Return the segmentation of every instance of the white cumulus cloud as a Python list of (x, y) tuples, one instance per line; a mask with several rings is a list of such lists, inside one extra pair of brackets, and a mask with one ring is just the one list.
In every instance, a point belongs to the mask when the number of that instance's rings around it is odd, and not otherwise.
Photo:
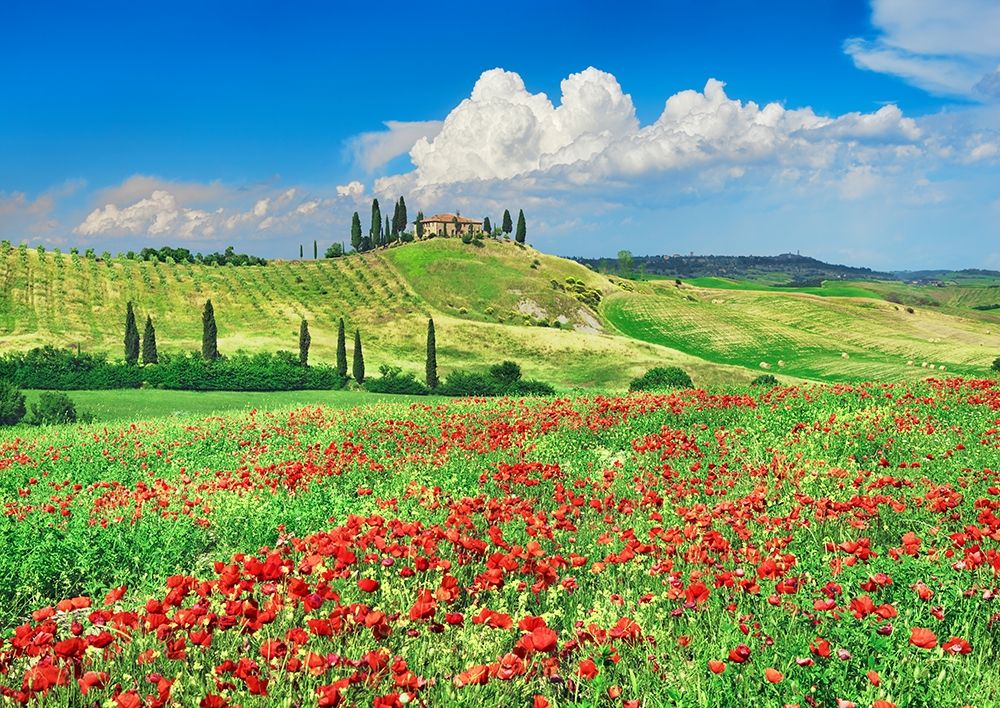
[(872, 23), (879, 33), (873, 39), (851, 38), (845, 44), (845, 49), (859, 68), (895, 75), (916, 86), (935, 94), (987, 100), (1000, 100), (1000, 4), (993, 0), (872, 0)]
[(441, 130), (442, 121), (418, 121), (410, 122), (389, 120), (384, 122), (387, 130), (366, 132), (352, 138), (349, 143), (356, 162), (369, 172), (387, 163), (398, 156), (408, 153), (419, 139), (432, 138)]

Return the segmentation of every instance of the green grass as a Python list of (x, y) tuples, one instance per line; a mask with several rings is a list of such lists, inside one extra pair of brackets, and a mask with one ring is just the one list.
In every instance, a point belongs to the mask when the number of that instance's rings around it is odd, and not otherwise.
[[(96, 422), (153, 419), (167, 417), (194, 417), (245, 410), (255, 408), (263, 410), (283, 407), (320, 405), (331, 408), (341, 409), (389, 404), (407, 404), (412, 403), (433, 404), (446, 399), (436, 396), (407, 396), (371, 393), (358, 390), (326, 391), (248, 392), (201, 392), (148, 389), (128, 390), (72, 391), (68, 393), (79, 411), (93, 414)], [(40, 391), (25, 391), (28, 406), (38, 398)]]
[(669, 287), (656, 289), (654, 293), (622, 293), (607, 300), (603, 313), (623, 334), (697, 355), (712, 361), (761, 370), (760, 363), (767, 363), (771, 372), (825, 380), (896, 379), (929, 374), (920, 364), (931, 363), (953, 373), (984, 374), (1000, 346), (1000, 336), (983, 323), (929, 309), (908, 313), (903, 307), (882, 301), (841, 298), (821, 298), (805, 294), (777, 293), (748, 290), (713, 290)]
[(821, 287), (785, 287), (752, 280), (736, 280), (718, 277), (703, 277), (682, 281), (687, 285), (704, 288), (731, 290), (739, 290), (784, 293), (795, 293), (810, 294), (825, 297), (881, 298), (880, 293), (867, 284), (845, 281), (824, 281)]

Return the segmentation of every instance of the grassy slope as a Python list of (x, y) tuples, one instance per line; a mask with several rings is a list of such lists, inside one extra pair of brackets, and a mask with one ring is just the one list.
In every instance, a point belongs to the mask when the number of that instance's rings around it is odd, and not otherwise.
[[(671, 282), (611, 296), (603, 306), (605, 316), (624, 334), (698, 354), (710, 360), (755, 368), (765, 361), (776, 371), (803, 377), (842, 380), (865, 378), (904, 378), (928, 373), (919, 366), (924, 362), (945, 365), (950, 372), (983, 374), (1000, 349), (1000, 330), (986, 322), (931, 308), (917, 308), (914, 314), (907, 313), (904, 307), (876, 299), (819, 297), (801, 293), (778, 293), (766, 291), (699, 288), (688, 285), (677, 288)], [(778, 360), (784, 360), (785, 366), (779, 369)]]
[[(252, 392), (201, 392), (134, 389), (107, 391), (73, 391), (71, 396), (79, 411), (92, 414), (96, 422), (174, 417), (201, 416), (245, 410), (253, 408), (268, 410), (281, 407), (321, 405), (332, 408), (349, 408), (411, 403), (432, 404), (448, 399), (436, 397), (378, 394), (352, 390), (324, 391)], [(28, 406), (36, 401), (41, 391), (25, 391)]]
[[(133, 299), (141, 316), (153, 315), (161, 351), (197, 350), (200, 345), (200, 308), (209, 296), (216, 307), (222, 351), (295, 349), (299, 318), (308, 318), (313, 339), (312, 361), (333, 361), (337, 321), (343, 315), (349, 329), (362, 329), (369, 372), (376, 373), (380, 364), (393, 363), (422, 374), (426, 317), (433, 316), (437, 325), (439, 366), (443, 375), (456, 368), (481, 367), (507, 357), (519, 361), (528, 375), (551, 381), (561, 388), (621, 389), (628, 380), (652, 365), (675, 364), (687, 368), (701, 385), (752, 379), (761, 361), (785, 361), (784, 376), (835, 380), (922, 375), (921, 361), (945, 365), (953, 372), (980, 374), (1000, 350), (1000, 312), (979, 312), (969, 308), (1000, 299), (1000, 289), (977, 283), (974, 287), (920, 287), (896, 283), (831, 283), (797, 292), (753, 282), (704, 279), (675, 288), (672, 279), (625, 283), (599, 275), (576, 263), (508, 243), (487, 241), (481, 248), (452, 239), (437, 239), (383, 251), (325, 261), (277, 261), (262, 269), (158, 264), (123, 260), (101, 261), (14, 248), (0, 258), (0, 348), (25, 348), (46, 343), (119, 353), (125, 302)], [(605, 294), (596, 313), (559, 287), (572, 277)], [(878, 296), (901, 295), (903, 302), (933, 300), (939, 307), (916, 306), (915, 316)], [(563, 329), (524, 325), (526, 319), (564, 320)]]
[[(85, 351), (120, 352), (125, 303), (134, 300), (141, 320), (149, 313), (154, 319), (160, 351), (187, 351), (200, 349), (200, 313), (205, 298), (214, 300), (221, 351), (296, 349), (299, 318), (309, 319), (312, 338), (311, 360), (332, 362), (335, 358), (337, 320), (344, 316), (348, 329), (362, 329), (368, 371), (376, 375), (380, 364), (394, 363), (422, 375), (427, 317), (435, 317), (440, 373), (457, 368), (480, 367), (508, 357), (520, 361), (526, 373), (566, 389), (581, 386), (620, 390), (630, 378), (661, 362), (687, 366), (699, 382), (706, 384), (748, 379), (748, 373), (630, 338), (593, 332), (515, 325), (509, 311), (528, 300), (552, 319), (564, 315), (572, 326), (596, 322), (598, 316), (569, 295), (552, 289), (551, 278), (577, 277), (604, 291), (614, 288), (608, 280), (574, 263), (506, 243), (489, 242), (480, 249), (454, 240), (438, 239), (384, 251), (324, 261), (276, 261), (266, 267), (237, 268), (149, 263), (115, 259), (107, 262), (14, 248), (0, 258), (0, 348), (21, 349), (49, 343), (64, 347), (80, 344)], [(497, 320), (506, 311), (505, 324)]]

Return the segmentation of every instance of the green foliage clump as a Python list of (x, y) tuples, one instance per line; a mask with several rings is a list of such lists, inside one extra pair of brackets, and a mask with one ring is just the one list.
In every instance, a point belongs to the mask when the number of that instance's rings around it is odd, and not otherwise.
[(40, 394), (38, 402), (31, 405), (31, 412), (28, 422), (33, 425), (44, 425), (73, 423), (77, 421), (77, 412), (75, 404), (67, 394), (55, 391), (45, 391)]
[(428, 393), (428, 389), (422, 382), (418, 381), (412, 372), (403, 373), (400, 368), (383, 364), (380, 368), (380, 378), (367, 380), (366, 389), (371, 392), (393, 394), (424, 395)]
[(633, 380), (629, 386), (629, 391), (655, 391), (679, 388), (693, 388), (693, 383), (689, 375), (683, 370), (678, 367), (653, 367), (642, 376)]
[(779, 382), (776, 377), (771, 374), (762, 374), (753, 379), (750, 384), (751, 386), (772, 387), (777, 386)]
[(241, 354), (209, 361), (198, 354), (184, 355), (161, 355), (155, 367), (137, 367), (118, 362), (111, 362), (103, 355), (77, 354), (45, 346), (22, 353), (13, 353), (0, 357), (0, 379), (5, 379), (22, 388), (50, 390), (103, 390), (137, 388), (144, 386), (174, 390), (227, 391), (325, 390), (342, 388), (345, 380), (334, 367), (323, 365), (302, 366), (297, 355), (286, 352), (249, 354)]
[(1000, 371), (1000, 357), (996, 358), (998, 359), (995, 359), (992, 365), (992, 369), (995, 371)]
[(218, 350), (217, 335), (217, 327), (214, 314), (214, 309), (211, 300), (207, 300), (204, 307), (202, 319), (203, 326), (202, 345), (202, 355), (205, 360), (212, 361), (218, 359), (220, 355)]
[(505, 361), (491, 367), (487, 373), (456, 371), (451, 373), (437, 391), (443, 395), (464, 397), (473, 396), (478, 397), (501, 396), (548, 396), (556, 394), (553, 387), (545, 382), (523, 379), (520, 367), (516, 362)]
[(18, 387), (9, 382), (4, 380), (0, 380), (0, 426), (8, 426), (15, 425), (21, 421), (24, 417), (26, 412), (25, 405), (25, 397)]

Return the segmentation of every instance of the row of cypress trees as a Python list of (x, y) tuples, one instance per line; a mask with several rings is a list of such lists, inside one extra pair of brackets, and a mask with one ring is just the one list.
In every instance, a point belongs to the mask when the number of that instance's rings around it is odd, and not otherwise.
[[(130, 364), (137, 364), (140, 358), (140, 337), (137, 326), (133, 304), (130, 300), (127, 305), (124, 345), (126, 362)], [(158, 364), (158, 357), (155, 330), (150, 316), (147, 315), (144, 333), (141, 340), (141, 358), (143, 364)]]
[[(212, 301), (207, 299), (203, 309), (202, 357), (213, 362), (220, 357), (217, 339), (217, 328)], [(124, 343), (126, 363), (136, 364), (140, 357), (140, 340), (133, 304), (130, 300), (127, 304)], [(439, 384), (436, 356), (436, 339), (433, 319), (429, 317), (427, 329), (425, 379), (427, 387), (434, 390)], [(144, 335), (141, 340), (141, 356), (143, 364), (157, 364), (158, 358), (155, 331), (151, 317), (147, 316)], [(355, 329), (351, 376), (360, 384), (365, 381), (365, 365), (360, 330)], [(348, 368), (347, 362), (345, 322), (341, 317), (338, 326), (336, 357), (336, 367), (339, 375), (346, 380)], [(299, 338), (299, 363), (307, 367), (311, 337), (306, 319), (300, 321)]]

